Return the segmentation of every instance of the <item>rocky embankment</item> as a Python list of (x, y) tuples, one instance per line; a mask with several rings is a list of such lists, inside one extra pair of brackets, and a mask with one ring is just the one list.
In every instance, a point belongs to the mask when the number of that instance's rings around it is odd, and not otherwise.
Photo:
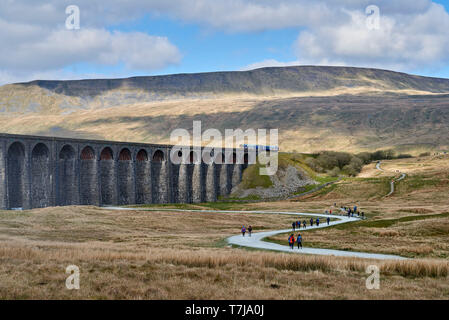
[(240, 185), (236, 186), (232, 191), (231, 196), (234, 197), (239, 198), (258, 197), (262, 199), (283, 198), (287, 197), (297, 192), (302, 187), (309, 185), (318, 185), (319, 183), (312, 179), (303, 171), (293, 166), (289, 165), (285, 169), (279, 168), (276, 174), (269, 177), (272, 183), (272, 186), (266, 188), (262, 187), (258, 187), (249, 189), (245, 189)]

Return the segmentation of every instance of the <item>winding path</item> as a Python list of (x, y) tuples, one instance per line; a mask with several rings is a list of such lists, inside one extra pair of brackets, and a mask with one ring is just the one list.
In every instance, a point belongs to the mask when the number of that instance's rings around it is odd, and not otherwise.
[[(385, 196), (387, 197), (393, 194), (395, 190), (395, 183), (400, 181), (404, 179), (406, 176), (406, 174), (401, 172), (401, 176), (399, 178), (395, 179), (393, 179), (390, 183), (390, 192)], [(381, 162), (379, 160), (376, 165), (376, 169), (380, 170), (381, 171), (386, 172), (380, 166)]]
[[(380, 254), (341, 250), (313, 248), (294, 249), (292, 250), (289, 246), (263, 241), (263, 239), (277, 235), (292, 232), (291, 228), (285, 229), (261, 232), (253, 232), (251, 237), (247, 236), (243, 237), (241, 234), (229, 237), (226, 241), (231, 245), (284, 252), (289, 252), (301, 254), (311, 254), (332, 256), (353, 257), (372, 259), (407, 259), (396, 255)], [(221, 210), (204, 210), (182, 209), (145, 208), (115, 207), (103, 207), (104, 209), (113, 210), (132, 210), (155, 211), (199, 212), (224, 213), (243, 213), (266, 214), (278, 214), (305, 217), (313, 217), (337, 219), (330, 222), (329, 226), (323, 220), (318, 228), (316, 225), (299, 230), (302, 231), (328, 227), (340, 224), (352, 222), (361, 220), (359, 218), (343, 216), (313, 213), (291, 212), (269, 211), (243, 211)]]

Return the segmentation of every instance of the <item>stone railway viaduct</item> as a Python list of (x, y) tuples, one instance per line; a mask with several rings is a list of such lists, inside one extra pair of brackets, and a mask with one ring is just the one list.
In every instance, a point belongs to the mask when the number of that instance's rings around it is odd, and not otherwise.
[[(27, 209), (54, 206), (79, 205), (93, 205), (97, 206), (162, 203), (193, 203), (209, 201), (216, 201), (219, 195), (228, 195), (233, 187), (241, 181), (243, 171), (247, 165), (248, 154), (240, 149), (225, 150), (220, 154), (213, 154), (213, 150), (202, 149), (202, 152), (210, 152), (210, 158), (219, 160), (206, 164), (197, 153), (191, 151), (189, 155), (190, 164), (174, 164), (170, 158), (170, 151), (175, 147), (168, 145), (148, 144), (33, 136), (0, 134), (0, 209), (9, 209), (20, 208)], [(188, 157), (177, 150), (178, 157)], [(199, 158), (201, 162), (196, 163)]]

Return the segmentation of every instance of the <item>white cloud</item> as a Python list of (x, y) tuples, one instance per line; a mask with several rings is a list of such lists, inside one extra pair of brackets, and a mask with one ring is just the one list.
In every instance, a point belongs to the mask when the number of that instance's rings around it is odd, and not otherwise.
[(6, 23), (0, 19), (0, 29), (5, 31), (0, 32), (0, 41), (2, 45), (0, 49), (0, 68), (36, 70), (57, 69), (70, 63), (87, 62), (94, 62), (107, 65), (123, 63), (130, 69), (137, 69), (150, 70), (164, 67), (169, 64), (178, 63), (181, 57), (179, 50), (165, 37), (152, 36), (141, 32), (111, 32), (103, 29), (85, 28), (78, 30), (68, 30), (61, 28), (55, 30), (38, 28), (21, 24)]
[(181, 61), (181, 54), (178, 48), (165, 37), (155, 36), (140, 32), (130, 32), (108, 31), (102, 27), (92, 26), (84, 26), (79, 30), (66, 30), (65, 25), (65, 6), (58, 5), (50, 2), (46, 4), (27, 3), (27, 1), (7, 1), (0, 4), (0, 84), (8, 82), (12, 79), (22, 81), (30, 79), (30, 75), (57, 75), (61, 76), (65, 74), (62, 70), (67, 67), (82, 63), (86, 65), (97, 65), (107, 67), (121, 67), (129, 73), (133, 71), (150, 72), (176, 64)]
[(337, 26), (323, 26), (301, 32), (295, 44), (296, 52), (299, 61), (303, 63), (320, 63), (324, 61), (331, 64), (349, 64), (355, 66), (366, 66), (407, 70), (425, 67), (430, 67), (448, 62), (449, 42), (449, 16), (442, 6), (433, 3), (423, 12), (409, 16), (381, 15), (380, 20), (380, 29), (371, 31), (366, 25), (366, 16), (361, 11), (353, 11), (349, 12), (351, 19), (345, 23)]
[[(0, 34), (0, 40), (3, 44), (0, 48), (0, 70), (4, 74), (51, 74), (67, 66), (79, 63), (88, 63), (109, 66), (123, 65), (130, 72), (136, 70), (146, 72), (161, 69), (167, 66), (180, 63), (181, 54), (176, 46), (171, 43), (167, 38), (154, 36), (138, 32), (111, 32), (101, 29), (82, 29), (75, 31), (61, 29), (51, 32), (38, 34), (30, 40), (29, 34), (23, 32), (24, 39), (20, 39), (21, 29), (12, 27), (12, 33)], [(14, 32), (19, 34), (17, 38), (13, 40)]]
[[(297, 64), (321, 64), (364, 66), (397, 69), (405, 71), (421, 68), (435, 68), (448, 62), (449, 16), (443, 7), (428, 0), (414, 0), (412, 6), (408, 0), (383, 1), (377, 0), (282, 0), (276, 1), (264, 0), (110, 0), (101, 5), (91, 0), (46, 0), (44, 4), (33, 0), (2, 0), (0, 5), (0, 72), (3, 78), (13, 78), (31, 74), (60, 74), (61, 69), (77, 63), (89, 63), (109, 66), (124, 65), (126, 69), (145, 72), (157, 70), (178, 63), (181, 59), (180, 51), (166, 38), (138, 32), (119, 32), (109, 31), (104, 28), (123, 22), (132, 21), (145, 15), (160, 15), (226, 32), (250, 32), (297, 27), (299, 35), (293, 46), (297, 57), (295, 61), (285, 62), (269, 59), (249, 65), (246, 69), (268, 66), (277, 66)], [(64, 27), (66, 17), (65, 8), (73, 4), (78, 5), (81, 12), (81, 31), (66, 31)], [(381, 30), (367, 30), (365, 23), (365, 8), (370, 4), (379, 5), (381, 12)]]
[[(389, 69), (408, 72), (416, 70), (434, 70), (449, 64), (449, 15), (443, 6), (425, 0), (419, 1), (413, 6), (408, 6), (402, 1), (388, 2), (380, 4), (380, 29), (370, 30), (366, 24), (365, 8), (371, 1), (341, 1), (333, 1), (333, 8), (342, 12), (346, 15), (347, 19), (332, 20), (306, 26), (305, 30), (301, 31), (294, 45), (294, 52), (297, 58), (294, 64), (311, 65), (356, 66)], [(262, 66), (274, 66), (291, 65), (291, 62), (282, 62), (274, 60), (264, 60), (245, 67), (245, 69)]]
[(86, 0), (69, 1), (65, 0), (47, 0), (45, 4), (39, 4), (34, 0), (21, 0), (7, 1), (3, 0), (0, 4), (0, 17), (6, 18), (10, 21), (43, 25), (53, 27), (64, 24), (66, 16), (65, 9), (68, 5), (76, 4), (80, 8), (81, 16), (81, 25), (87, 27), (103, 27), (107, 25), (133, 20), (146, 14), (165, 15), (188, 22), (198, 23), (227, 31), (256, 31), (313, 24), (336, 18), (335, 8), (324, 1), (294, 0), (281, 0), (277, 1), (265, 0), (132, 0), (125, 1), (121, 0), (110, 0), (101, 5), (94, 1)]

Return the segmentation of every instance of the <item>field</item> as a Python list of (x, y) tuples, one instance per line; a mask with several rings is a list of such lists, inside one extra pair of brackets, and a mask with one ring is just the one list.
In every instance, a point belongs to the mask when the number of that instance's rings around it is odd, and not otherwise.
[[(229, 247), (224, 239), (239, 232), (241, 226), (251, 224), (255, 231), (288, 228), (292, 218), (274, 214), (181, 212), (171, 211), (116, 211), (91, 207), (61, 207), (20, 211), (0, 211), (0, 299), (264, 299), (449, 299), (449, 248), (446, 237), (449, 232), (448, 173), (449, 161), (447, 156), (384, 161), (384, 172), (376, 171), (373, 164), (366, 166), (359, 177), (345, 179), (312, 195), (287, 201), (246, 203), (222, 203), (194, 205), (178, 205), (177, 208), (198, 208), (244, 210), (301, 210), (320, 213), (334, 206), (357, 204), (370, 218), (364, 221), (303, 233), (304, 245), (309, 246), (399, 254), (417, 259), (405, 261), (374, 261), (365, 259), (289, 254)], [(375, 263), (381, 270), (380, 290), (368, 290), (364, 284), (368, 275), (364, 270)], [(74, 264), (80, 268), (80, 290), (65, 289), (66, 267)], [(407, 178), (398, 184), (396, 193), (387, 198), (388, 182), (396, 173), (396, 168), (408, 174)], [(285, 236), (271, 241), (285, 241)], [(165, 209), (171, 206), (152, 206)]]

